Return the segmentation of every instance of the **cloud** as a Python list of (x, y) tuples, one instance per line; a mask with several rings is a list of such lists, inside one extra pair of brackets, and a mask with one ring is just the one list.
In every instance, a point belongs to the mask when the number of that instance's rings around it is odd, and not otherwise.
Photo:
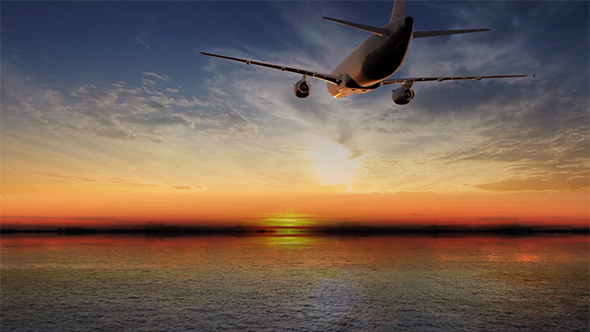
[(103, 178), (111, 181), (115, 183), (138, 187), (156, 187), (159, 185), (148, 183), (143, 183), (121, 178), (113, 177), (109, 177), (105, 176)]
[(119, 184), (138, 187), (158, 187), (158, 185), (150, 183), (137, 182), (132, 180), (117, 177), (105, 176), (80, 176), (68, 174), (62, 172), (54, 171), (43, 171), (41, 172), (34, 172), (33, 174), (41, 175), (47, 177), (67, 182), (74, 183), (92, 183), (105, 182), (103, 181)]
[(170, 186), (173, 188), (179, 190), (190, 190), (193, 188), (190, 186)]
[(202, 190), (206, 189), (206, 187), (202, 185), (189, 186), (185, 185), (176, 185), (171, 187), (178, 190), (192, 190), (194, 189), (198, 190)]
[(85, 130), (88, 132), (105, 138), (123, 140), (133, 140), (137, 138), (136, 134), (129, 130), (123, 128), (109, 127), (99, 127)]
[(166, 75), (161, 75), (154, 72), (142, 72), (142, 73), (144, 76), (153, 77), (153, 78), (167, 82), (169, 82), (172, 80)]
[(590, 179), (587, 174), (580, 176), (572, 176), (569, 174), (557, 174), (559, 175), (543, 176), (538, 176), (525, 179), (510, 179), (494, 182), (476, 185), (474, 187), (488, 191), (507, 192), (538, 191), (587, 191), (589, 187), (589, 183)]
[[(172, 131), (177, 129), (204, 131), (211, 135), (219, 134), (219, 138), (236, 137), (250, 137), (258, 133), (258, 126), (228, 103), (215, 101), (211, 103), (192, 96), (183, 95), (178, 88), (161, 90), (153, 85), (138, 87), (134, 87), (118, 82), (107, 88), (101, 88), (94, 85), (84, 85), (67, 92), (39, 86), (33, 80), (15, 75), (8, 75), (2, 79), (3, 114), (21, 124), (30, 124), (32, 120), (45, 126), (45, 130), (57, 132), (71, 132), (88, 133), (110, 139), (127, 140), (143, 140), (155, 142), (161, 142), (167, 138), (174, 139)], [(156, 73), (144, 73), (153, 77)]]
[(151, 109), (154, 113), (161, 112), (165, 112), (169, 111), (169, 108), (162, 104), (156, 101), (152, 100), (145, 102), (145, 104), (144, 104), (146, 107)]
[(465, 137), (471, 137), (469, 145), (440, 153), (438, 158), (447, 165), (456, 165), (464, 163), (485, 163), (494, 168), (502, 168), (510, 178), (473, 186), (479, 189), (499, 191), (531, 190), (570, 190), (574, 191), (587, 190), (589, 181), (588, 174), (590, 155), (588, 148), (590, 144), (588, 102), (574, 93), (553, 89), (558, 93), (554, 95), (544, 93), (544, 83), (535, 90), (522, 93), (525, 97), (509, 101), (505, 107), (491, 103), (486, 106), (477, 106), (482, 112), (472, 112), (471, 118), (477, 126), (469, 132), (464, 133)]
[(189, 126), (193, 125), (193, 122), (189, 121), (186, 116), (175, 114), (163, 115), (159, 114), (154, 116), (137, 116), (125, 118), (122, 118), (122, 121), (130, 123), (140, 124), (141, 125), (150, 128), (160, 127), (179, 126)]
[(1, 93), (2, 99), (2, 114), (4, 120), (18, 120), (24, 116), (38, 123), (46, 124), (51, 123), (51, 116), (60, 116), (64, 114), (63, 105), (65, 101), (62, 95), (58, 90), (50, 88), (44, 88), (35, 84), (31, 78), (27, 77), (19, 77), (12, 75), (3, 74), (1, 83), (2, 85)]
[(152, 87), (157, 85), (156, 81), (148, 79), (142, 79), (142, 83), (143, 85), (148, 87)]
[(65, 174), (61, 172), (49, 171), (42, 171), (44, 172), (39, 172), (33, 173), (40, 175), (56, 179), (63, 180), (69, 182), (81, 182), (94, 183), (99, 182), (101, 181), (90, 177), (80, 176), (74, 176)]

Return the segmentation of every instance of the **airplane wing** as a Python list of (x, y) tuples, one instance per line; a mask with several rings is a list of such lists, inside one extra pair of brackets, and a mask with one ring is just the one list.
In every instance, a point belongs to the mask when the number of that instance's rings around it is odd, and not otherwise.
[(304, 75), (318, 79), (335, 85), (339, 85), (342, 81), (340, 77), (296, 68), (267, 63), (231, 57), (213, 54), (201, 52), (197, 53), (208, 56), (214, 57), (246, 63), (248, 65), (255, 65), (279, 70), (287, 72), (295, 73)]
[(482, 79), (497, 78), (508, 78), (529, 77), (531, 76), (536, 77), (536, 73), (532, 75), (505, 75), (483, 76), (466, 76), (444, 77), (426, 77), (404, 78), (399, 78), (388, 80), (383, 81), (382, 85), (400, 84), (401, 83), (408, 84), (418, 82), (439, 82), (457, 80), (471, 80), (478, 81)]

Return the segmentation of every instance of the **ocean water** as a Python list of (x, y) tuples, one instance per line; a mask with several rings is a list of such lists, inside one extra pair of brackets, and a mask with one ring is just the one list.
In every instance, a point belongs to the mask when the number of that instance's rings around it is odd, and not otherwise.
[(589, 236), (510, 237), (352, 237), (277, 236), (149, 238), (138, 236), (10, 236), (1, 238), (1, 331), (383, 331), (589, 331)]

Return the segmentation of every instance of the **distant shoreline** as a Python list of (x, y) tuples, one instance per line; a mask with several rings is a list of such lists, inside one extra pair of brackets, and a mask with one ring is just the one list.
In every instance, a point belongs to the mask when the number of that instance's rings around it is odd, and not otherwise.
[(590, 227), (574, 228), (546, 228), (530, 226), (476, 227), (438, 226), (406, 227), (376, 227), (351, 225), (332, 227), (228, 227), (224, 228), (202, 227), (190, 227), (168, 226), (162, 225), (148, 225), (144, 227), (113, 229), (109, 229), (78, 227), (63, 227), (55, 229), (30, 229), (0, 228), (0, 234), (4, 235), (17, 234), (54, 234), (68, 236), (93, 235), (98, 234), (109, 235), (135, 235), (178, 236), (185, 235), (268, 235), (287, 236), (310, 235), (343, 236), (368, 236), (391, 235), (495, 235), (522, 236), (544, 234), (567, 234), (590, 235)]

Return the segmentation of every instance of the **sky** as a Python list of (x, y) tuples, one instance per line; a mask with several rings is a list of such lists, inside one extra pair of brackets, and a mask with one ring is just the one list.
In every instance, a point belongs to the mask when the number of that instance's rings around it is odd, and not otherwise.
[(325, 16), (376, 26), (388, 23), (393, 2), (197, 1), (193, 2), (1, 2), (1, 214), (3, 226), (73, 225), (114, 227), (155, 221), (187, 225), (217, 225), (312, 226), (354, 221), (364, 225), (481, 224), (589, 225), (589, 3), (585, 1), (409, 1), (405, 13), (415, 19), (415, 30), (490, 28), (490, 32), (412, 40), (406, 60), (394, 77), (534, 74), (534, 78), (414, 84), (415, 99), (407, 106), (393, 105), (390, 87), (341, 99), (331, 98), (323, 81), (309, 79), (313, 91), (308, 99), (296, 99), (292, 87), (302, 76), (199, 55), (199, 51), (239, 57), (328, 73), (369, 34), (321, 19)]

